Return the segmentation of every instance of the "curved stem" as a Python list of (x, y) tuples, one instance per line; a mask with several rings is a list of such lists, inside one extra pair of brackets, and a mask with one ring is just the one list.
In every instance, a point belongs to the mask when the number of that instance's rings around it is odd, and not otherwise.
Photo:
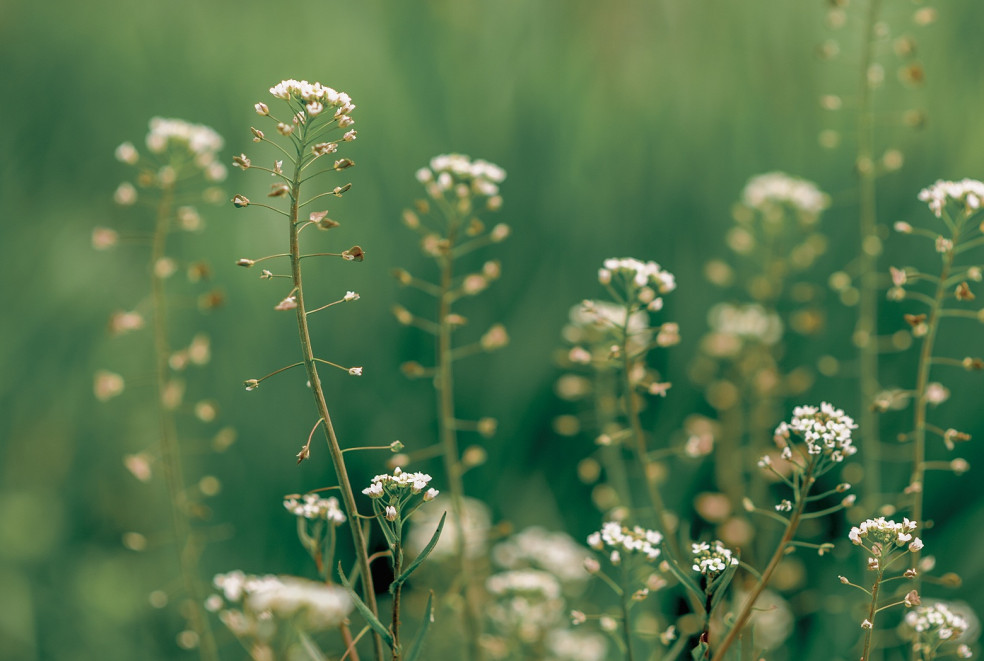
[(179, 563), (183, 586), (189, 603), (188, 620), (199, 639), (199, 657), (205, 661), (217, 661), (219, 657), (217, 646), (202, 604), (204, 599), (197, 574), (197, 563), (200, 550), (193, 538), (187, 515), (183, 471), (175, 418), (163, 403), (170, 373), (168, 364), (170, 349), (167, 333), (165, 280), (154, 272), (155, 265), (164, 257), (174, 201), (174, 187), (168, 186), (163, 189), (157, 212), (157, 218), (151, 252), (153, 327), (155, 351), (155, 364), (160, 431), (161, 458), (170, 504), (172, 526), (179, 553)]
[(769, 563), (745, 602), (733, 625), (713, 656), (713, 661), (723, 661), (727, 651), (747, 622), (753, 611), (755, 603), (762, 592), (767, 586), (774, 572), (785, 555), (787, 547), (793, 540), (806, 504), (808, 494), (814, 483), (813, 473), (816, 466), (816, 457), (813, 456), (804, 473), (801, 484), (801, 489), (796, 502), (796, 507), (792, 513), (784, 533), (771, 558)]
[[(401, 604), (402, 584), (398, 584), (394, 591), (392, 610), (392, 622), (391, 629), (393, 637), (393, 650), (392, 657), (393, 661), (399, 661), (401, 656), (400, 641), (400, 610)], [(400, 576), (402, 569), (402, 559), (403, 553), (401, 548), (398, 544), (394, 550), (393, 567), (394, 576)]]
[[(313, 351), (304, 298), (298, 231), (298, 219), (300, 184), (300, 169), (296, 167), (291, 189), (290, 226), (290, 257), (292, 277), (297, 301), (296, 313), (302, 356), (319, 416), (324, 420), (324, 432), (338, 483), (341, 497), (347, 514), (362, 582), (363, 599), (373, 614), (379, 616), (368, 557), (367, 543), (361, 526), (356, 503), (340, 445), (333, 426), (324, 395)], [(372, 632), (376, 661), (383, 661), (384, 655), (383, 641), (377, 632)]]

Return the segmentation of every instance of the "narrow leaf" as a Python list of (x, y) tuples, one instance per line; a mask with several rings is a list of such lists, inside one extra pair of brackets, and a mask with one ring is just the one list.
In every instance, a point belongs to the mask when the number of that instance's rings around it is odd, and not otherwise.
[(373, 630), (381, 636), (388, 646), (392, 649), (393, 643), (392, 635), (373, 613), (356, 592), (339, 567), (340, 579), (345, 588), (348, 590), (356, 608)]
[(422, 648), (423, 641), (431, 623), (433, 616), (433, 609), (432, 604), (433, 596), (433, 592), (430, 592), (425, 609), (423, 622), (421, 628), (408, 651), (405, 660), (408, 661), (416, 661)]
[(722, 599), (726, 592), (726, 589), (732, 580), (739, 566), (739, 562), (729, 565), (721, 575), (714, 581), (709, 589), (713, 589), (713, 595), (711, 599), (710, 607), (712, 611)]
[(436, 530), (431, 539), (418, 555), (407, 567), (393, 582), (390, 587), (390, 592), (394, 591), (396, 587), (402, 585), (433, 550), (438, 542), (445, 523), (447, 513), (445, 512), (442, 517)]
[(698, 603), (703, 603), (705, 595), (698, 585), (689, 574), (681, 569), (675, 560), (667, 558), (667, 564), (670, 569), (672, 574), (681, 582), (681, 584), (695, 596)]

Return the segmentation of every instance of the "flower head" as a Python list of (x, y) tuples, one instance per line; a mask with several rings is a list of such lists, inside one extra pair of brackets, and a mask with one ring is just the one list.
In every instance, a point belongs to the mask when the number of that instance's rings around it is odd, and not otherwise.
[(806, 221), (813, 222), (830, 203), (830, 198), (813, 183), (781, 172), (772, 172), (752, 177), (742, 191), (742, 203), (747, 207), (762, 213), (768, 218), (779, 216), (776, 212), (785, 207), (790, 207), (803, 216)]
[(719, 541), (692, 543), (693, 564), (692, 569), (706, 576), (714, 577), (725, 571), (730, 566), (736, 565), (740, 562), (736, 556)]
[(958, 182), (939, 180), (932, 185), (920, 191), (918, 197), (920, 201), (926, 202), (930, 209), (937, 217), (941, 217), (945, 208), (948, 203), (960, 204), (968, 214), (978, 209), (984, 199), (984, 182), (970, 179), (964, 179)]
[(344, 523), (346, 519), (345, 514), (341, 511), (338, 499), (334, 497), (322, 498), (317, 493), (310, 493), (302, 495), (299, 500), (297, 496), (290, 496), (284, 499), (284, 505), (287, 510), (296, 516), (311, 520), (321, 519), (329, 521), (336, 525)]
[(659, 557), (661, 551), (659, 547), (663, 539), (663, 535), (657, 531), (635, 526), (631, 529), (616, 522), (606, 522), (600, 531), (590, 534), (587, 539), (588, 545), (597, 550), (610, 550), (610, 558), (613, 564), (619, 564), (623, 552), (645, 555), (648, 560), (652, 561)]
[(775, 439), (785, 455), (789, 447), (790, 432), (796, 432), (805, 442), (809, 454), (828, 457), (835, 462), (841, 462), (846, 457), (857, 453), (857, 448), (852, 444), (851, 431), (857, 427), (852, 418), (846, 415), (842, 410), (834, 408), (831, 404), (824, 402), (819, 408), (812, 406), (799, 406), (794, 409), (792, 420), (788, 423), (782, 422), (775, 432)]

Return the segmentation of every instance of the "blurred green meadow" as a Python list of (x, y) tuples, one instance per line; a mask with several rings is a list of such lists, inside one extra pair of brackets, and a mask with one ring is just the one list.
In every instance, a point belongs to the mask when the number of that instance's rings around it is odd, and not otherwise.
[[(490, 504), (494, 519), (518, 529), (537, 523), (582, 539), (602, 521), (576, 466), (593, 448), (590, 437), (558, 435), (553, 420), (570, 409), (554, 394), (560, 333), (573, 304), (600, 294), (596, 269), (612, 255), (655, 260), (678, 278), (661, 318), (679, 322), (683, 342), (659, 354), (672, 389), (648, 421), (656, 439), (677, 439), (688, 414), (714, 412), (688, 374), (712, 306), (726, 296), (703, 276), (707, 260), (734, 260), (725, 242), (733, 204), (750, 176), (778, 169), (814, 181), (833, 198), (819, 225), (829, 247), (808, 273), (823, 295), (822, 332), (788, 342), (792, 360), (812, 368), (825, 356), (840, 366), (784, 408), (828, 399), (855, 417), (861, 407), (851, 336), (856, 314), (826, 283), (858, 254), (855, 117), (862, 8), (851, 1), (842, 28), (827, 24), (827, 2), (569, 1), (315, 2), (26, 2), (0, 2), (0, 210), (4, 281), (0, 299), (0, 660), (194, 659), (175, 642), (183, 620), (172, 607), (154, 608), (148, 594), (180, 590), (162, 483), (141, 484), (124, 468), (123, 457), (153, 446), (157, 433), (147, 332), (110, 339), (106, 321), (114, 311), (136, 308), (148, 291), (147, 246), (125, 243), (110, 253), (91, 248), (93, 227), (139, 224), (113, 203), (113, 190), (130, 173), (112, 154), (123, 140), (141, 145), (151, 116), (177, 117), (211, 126), (225, 138), (223, 162), (252, 147), (253, 106), (282, 78), (317, 80), (352, 95), (359, 137), (345, 153), (359, 165), (346, 173), (354, 189), (331, 207), (340, 242), (365, 248), (365, 263), (312, 266), (308, 279), (324, 298), (355, 289), (362, 300), (312, 322), (316, 340), (329, 360), (366, 368), (362, 379), (322, 375), (342, 444), (427, 446), (435, 439), (435, 409), (429, 384), (405, 379), (398, 367), (406, 360), (434, 361), (431, 337), (396, 324), (389, 308), (410, 298), (389, 274), (396, 266), (427, 274), (415, 235), (400, 224), (401, 211), (423, 194), (413, 172), (438, 153), (459, 152), (498, 163), (508, 172), (498, 219), (510, 224), (513, 236), (494, 249), (504, 275), (483, 297), (460, 305), (475, 332), (501, 321), (510, 333), (508, 348), (461, 363), (456, 376), (460, 418), (496, 417), (500, 425), (493, 440), (464, 435), (462, 444), (484, 446), (488, 461), (466, 474), (466, 492)], [(299, 373), (245, 393), (242, 383), (295, 360), (298, 338), (292, 319), (271, 310), (284, 293), (234, 263), (285, 241), (275, 220), (225, 205), (200, 207), (205, 229), (180, 238), (181, 258), (212, 264), (208, 290), (221, 292), (225, 304), (200, 317), (190, 289), (185, 310), (173, 316), (176, 346), (202, 331), (212, 337), (212, 362), (186, 374), (190, 401), (215, 400), (217, 421), (183, 429), (187, 481), (213, 475), (222, 487), (207, 500), (210, 541), (201, 559), (202, 577), (234, 569), (313, 576), (281, 497), (331, 483), (327, 452), (319, 445), (300, 467), (294, 457), (313, 423), (309, 395)], [(915, 195), (934, 180), (984, 177), (984, 43), (979, 39), (984, 3), (939, 2), (937, 21), (922, 27), (911, 19), (922, 3), (899, 0), (885, 6), (884, 85), (876, 91), (876, 150), (900, 149), (905, 165), (879, 179), (878, 221), (931, 225), (932, 216)], [(945, 594), (984, 612), (981, 488), (984, 389), (980, 375), (955, 369), (945, 377), (953, 396), (936, 413), (975, 439), (958, 447), (971, 473), (932, 472), (924, 490), (935, 527), (923, 534), (939, 565), (963, 576), (963, 587)], [(836, 575), (858, 567), (848, 545), (830, 557), (808, 560), (813, 615), (778, 659), (852, 659), (854, 595), (840, 588)], [(709, 487), (713, 472), (693, 461), (666, 497), (671, 508), (694, 518), (693, 497)], [(960, 356), (984, 352), (982, 325), (967, 321), (945, 329), (939, 345)], [(911, 34), (926, 77), (922, 85), (900, 83), (892, 39)], [(924, 264), (923, 245), (886, 231), (881, 267)], [(882, 384), (912, 386), (916, 351), (884, 355)], [(93, 396), (93, 374), (102, 368), (125, 375), (127, 391), (104, 404)], [(385, 452), (351, 455), (355, 485), (366, 485), (388, 457)], [(264, 195), (265, 181), (232, 169), (222, 187), (228, 194)], [(907, 306), (881, 300), (880, 333), (904, 330)], [(231, 425), (237, 441), (222, 453), (210, 452), (213, 437)], [(903, 431), (905, 414), (883, 420), (883, 441)], [(885, 484), (901, 491), (907, 468), (885, 468)], [(128, 550), (121, 540), (132, 530), (145, 536), (146, 550)], [(215, 622), (227, 659), (244, 654)], [(925, 127), (906, 127), (903, 112), (925, 109)], [(822, 109), (820, 98), (840, 95), (841, 109)], [(422, 463), (441, 489), (439, 463)], [(818, 55), (833, 40), (839, 52), (828, 59)]]

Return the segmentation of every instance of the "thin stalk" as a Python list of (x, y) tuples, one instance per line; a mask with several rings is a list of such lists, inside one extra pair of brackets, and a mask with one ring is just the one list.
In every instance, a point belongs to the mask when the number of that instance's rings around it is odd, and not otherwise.
[(463, 467), (460, 458), (456, 432), (453, 375), (452, 325), (447, 321), (451, 313), (453, 280), (453, 258), (450, 253), (457, 237), (457, 216), (452, 212), (448, 212), (448, 252), (440, 260), (441, 273), (437, 331), (437, 367), (438, 377), (435, 381), (438, 398), (438, 422), (445, 469), (451, 498), (452, 512), (451, 522), (455, 530), (455, 551), (465, 604), (463, 615), (468, 658), (474, 661), (481, 661), (483, 654), (479, 639), (481, 633), (477, 606), (474, 602), (472, 587), (474, 573), (465, 547)]
[[(631, 591), (627, 589), (623, 589), (621, 595), (621, 600), (623, 627), (623, 633), (625, 641), (626, 655), (626, 661), (634, 661), (634, 656), (632, 648), (632, 640), (630, 619), (629, 615), (632, 595)], [(624, 564), (623, 567), (623, 585), (628, 585), (628, 572)]]
[(876, 615), (878, 611), (877, 606), (878, 593), (884, 570), (879, 568), (875, 581), (871, 591), (871, 601), (867, 621), (869, 625), (866, 629), (863, 652), (860, 661), (869, 661), (875, 621)]
[(813, 473), (816, 466), (816, 459), (814, 455), (808, 464), (800, 485), (800, 493), (784, 533), (771, 558), (769, 563), (751, 592), (730, 630), (712, 657), (713, 661), (723, 661), (728, 649), (746, 624), (753, 611), (755, 603), (762, 592), (767, 586), (774, 572), (785, 555), (787, 547), (793, 540), (806, 504), (809, 491), (814, 483)]
[(652, 463), (649, 458), (645, 434), (641, 424), (634, 386), (631, 379), (631, 359), (629, 353), (629, 322), (631, 318), (630, 310), (626, 309), (626, 322), (622, 329), (622, 340), (620, 350), (622, 361), (623, 385), (626, 413), (632, 432), (637, 460), (641, 465), (650, 501), (662, 527), (664, 536), (667, 541), (674, 560), (682, 557), (675, 533), (669, 519), (664, 502), (651, 473)]
[[(400, 610), (401, 602), (402, 584), (398, 584), (394, 590), (392, 609), (392, 622), (391, 629), (393, 637), (392, 656), (392, 661), (399, 661), (401, 656), (400, 641)], [(400, 576), (402, 569), (402, 560), (403, 552), (401, 547), (397, 545), (394, 555), (393, 564), (393, 568), (394, 576)]]
[[(290, 257), (292, 277), (297, 301), (296, 313), (302, 356), (319, 416), (324, 420), (324, 431), (344, 506), (347, 514), (362, 583), (363, 599), (372, 613), (378, 616), (378, 610), (368, 556), (365, 534), (359, 522), (358, 510), (339, 441), (336, 435), (324, 395), (312, 346), (303, 291), (298, 230), (298, 221), (300, 185), (300, 168), (295, 168), (291, 189), (291, 203), (289, 215), (290, 233)], [(381, 637), (374, 631), (372, 635), (376, 661), (384, 661), (384, 649)]]
[(154, 267), (164, 256), (173, 208), (174, 186), (165, 186), (157, 210), (157, 218), (151, 251), (153, 325), (154, 329), (155, 361), (160, 431), (161, 458), (169, 497), (172, 525), (179, 552), (179, 563), (184, 589), (189, 603), (188, 620), (199, 640), (199, 654), (202, 661), (219, 661), (218, 649), (203, 607), (204, 598), (196, 572), (199, 549), (192, 536), (185, 506), (184, 479), (175, 418), (164, 406), (163, 400), (168, 383), (170, 350), (167, 333), (165, 281), (153, 271)]
[[(923, 526), (923, 488), (926, 466), (925, 456), (926, 450), (926, 434), (927, 428), (926, 415), (928, 403), (925, 394), (930, 375), (933, 351), (945, 294), (944, 283), (952, 267), (955, 253), (951, 250), (944, 256), (941, 274), (927, 320), (927, 332), (920, 350), (915, 397), (915, 406), (913, 440), (913, 467), (910, 485), (918, 485), (913, 494), (912, 519)], [(911, 554), (911, 567), (916, 568), (921, 552), (916, 551)], [(919, 588), (919, 578), (917, 574), (915, 589)], [(953, 238), (955, 246), (958, 238), (956, 231)]]
[(855, 335), (860, 371), (860, 406), (859, 427), (862, 435), (865, 499), (870, 509), (874, 507), (881, 493), (880, 458), (878, 443), (880, 438), (878, 414), (870, 407), (879, 390), (877, 332), (878, 298), (878, 255), (876, 174), (874, 164), (874, 112), (873, 91), (868, 78), (868, 72), (874, 60), (875, 29), (882, 0), (869, 0), (864, 26), (861, 66), (858, 124), (858, 146), (856, 164), (860, 192), (859, 209), (860, 248), (859, 261), (859, 311)]

